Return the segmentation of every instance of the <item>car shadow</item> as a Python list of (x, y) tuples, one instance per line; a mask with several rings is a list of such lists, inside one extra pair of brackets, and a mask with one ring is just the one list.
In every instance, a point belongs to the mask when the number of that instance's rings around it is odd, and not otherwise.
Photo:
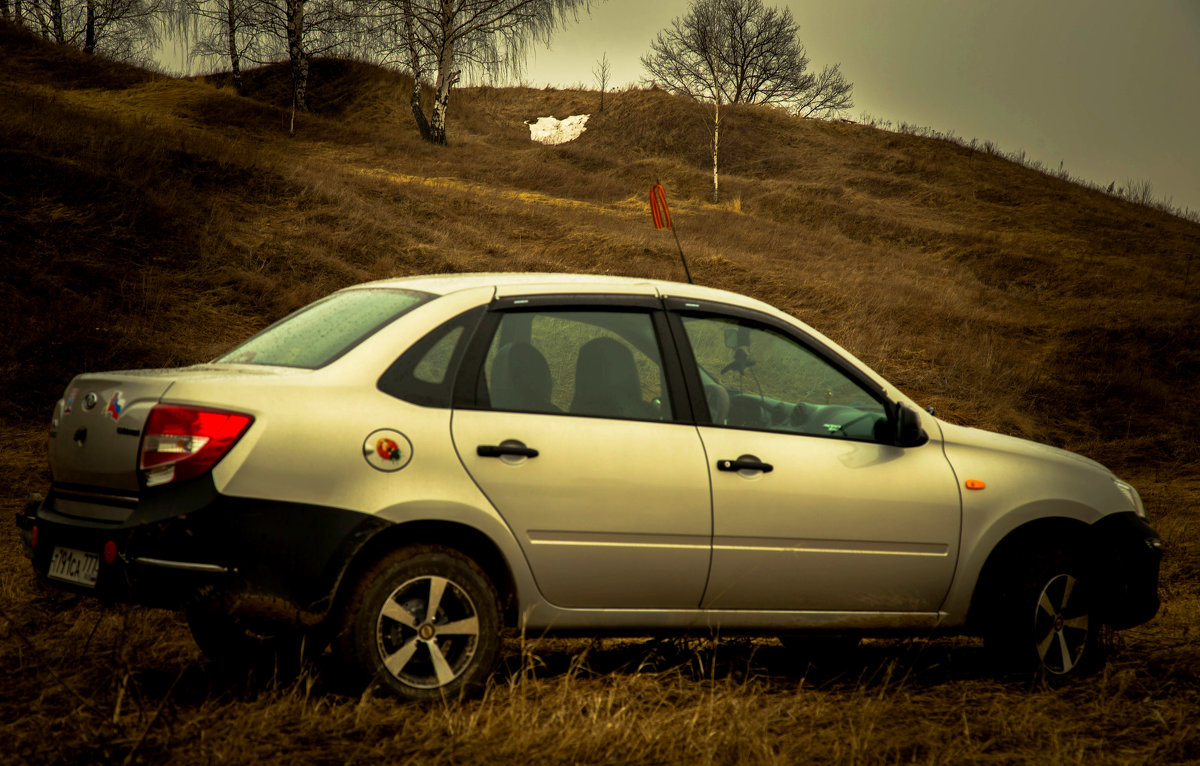
[(801, 680), (807, 686), (830, 689), (866, 687), (889, 684), (903, 678), (906, 684), (931, 685), (954, 681), (996, 677), (980, 642), (969, 639), (866, 639), (862, 641), (793, 641), (785, 645), (773, 639), (718, 639), (676, 638), (640, 640), (616, 639), (543, 639), (508, 641), (498, 680), (513, 679), (523, 675), (545, 680), (570, 675), (593, 677), (610, 675), (669, 674), (696, 681), (742, 681), (753, 679), (761, 683), (793, 687)]

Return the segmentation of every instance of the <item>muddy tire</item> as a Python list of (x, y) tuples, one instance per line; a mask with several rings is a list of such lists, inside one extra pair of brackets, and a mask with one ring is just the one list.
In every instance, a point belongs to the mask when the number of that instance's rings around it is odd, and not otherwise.
[(1039, 674), (1048, 680), (1066, 679), (1086, 675), (1103, 667), (1105, 660), (1101, 639), (1102, 624), (1096, 613), (1096, 597), (1088, 573), (1066, 549), (1053, 548), (1025, 558), (1015, 557), (1002, 573), (986, 619), (985, 646), (1004, 671)]
[(496, 587), (473, 561), (455, 550), (433, 546), (415, 546), (398, 550), (379, 561), (358, 582), (345, 607), (337, 648), (344, 662), (366, 683), (376, 685), (407, 699), (435, 699), (471, 694), (484, 686), (495, 668), (500, 648), (500, 610)]

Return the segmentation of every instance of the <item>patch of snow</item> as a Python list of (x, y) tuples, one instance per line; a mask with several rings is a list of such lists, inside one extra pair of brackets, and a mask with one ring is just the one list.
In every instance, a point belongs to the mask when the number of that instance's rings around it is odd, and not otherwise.
[(571, 116), (561, 121), (551, 116), (538, 118), (533, 121), (527, 121), (529, 127), (532, 140), (547, 144), (559, 144), (573, 140), (579, 137), (585, 129), (585, 125), (590, 115), (584, 114)]

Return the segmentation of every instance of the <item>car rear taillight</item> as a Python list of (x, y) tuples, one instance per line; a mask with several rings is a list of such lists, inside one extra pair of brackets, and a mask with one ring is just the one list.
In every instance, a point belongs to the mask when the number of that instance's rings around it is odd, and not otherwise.
[(144, 427), (140, 453), (141, 478), (144, 486), (150, 487), (195, 477), (205, 473), (227, 454), (253, 422), (254, 418), (247, 414), (174, 405), (156, 405), (151, 411)]

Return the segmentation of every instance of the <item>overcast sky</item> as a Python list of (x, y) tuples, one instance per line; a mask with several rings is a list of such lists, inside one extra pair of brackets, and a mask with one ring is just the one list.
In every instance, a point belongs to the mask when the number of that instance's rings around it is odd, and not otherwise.
[[(1149, 181), (1156, 199), (1169, 199), (1176, 207), (1200, 209), (1200, 0), (792, 0), (778, 4), (790, 7), (814, 68), (837, 62), (854, 86), (853, 120), (866, 113), (878, 119), (922, 125), (970, 139), (991, 140), (1006, 152), (1025, 151), (1029, 157), (1099, 184)], [(607, 0), (556, 35), (549, 49), (538, 45), (529, 57), (525, 84), (596, 87), (592, 71), (606, 52), (614, 86), (638, 82), (645, 75), (639, 60), (656, 34), (688, 9), (688, 0)]]

